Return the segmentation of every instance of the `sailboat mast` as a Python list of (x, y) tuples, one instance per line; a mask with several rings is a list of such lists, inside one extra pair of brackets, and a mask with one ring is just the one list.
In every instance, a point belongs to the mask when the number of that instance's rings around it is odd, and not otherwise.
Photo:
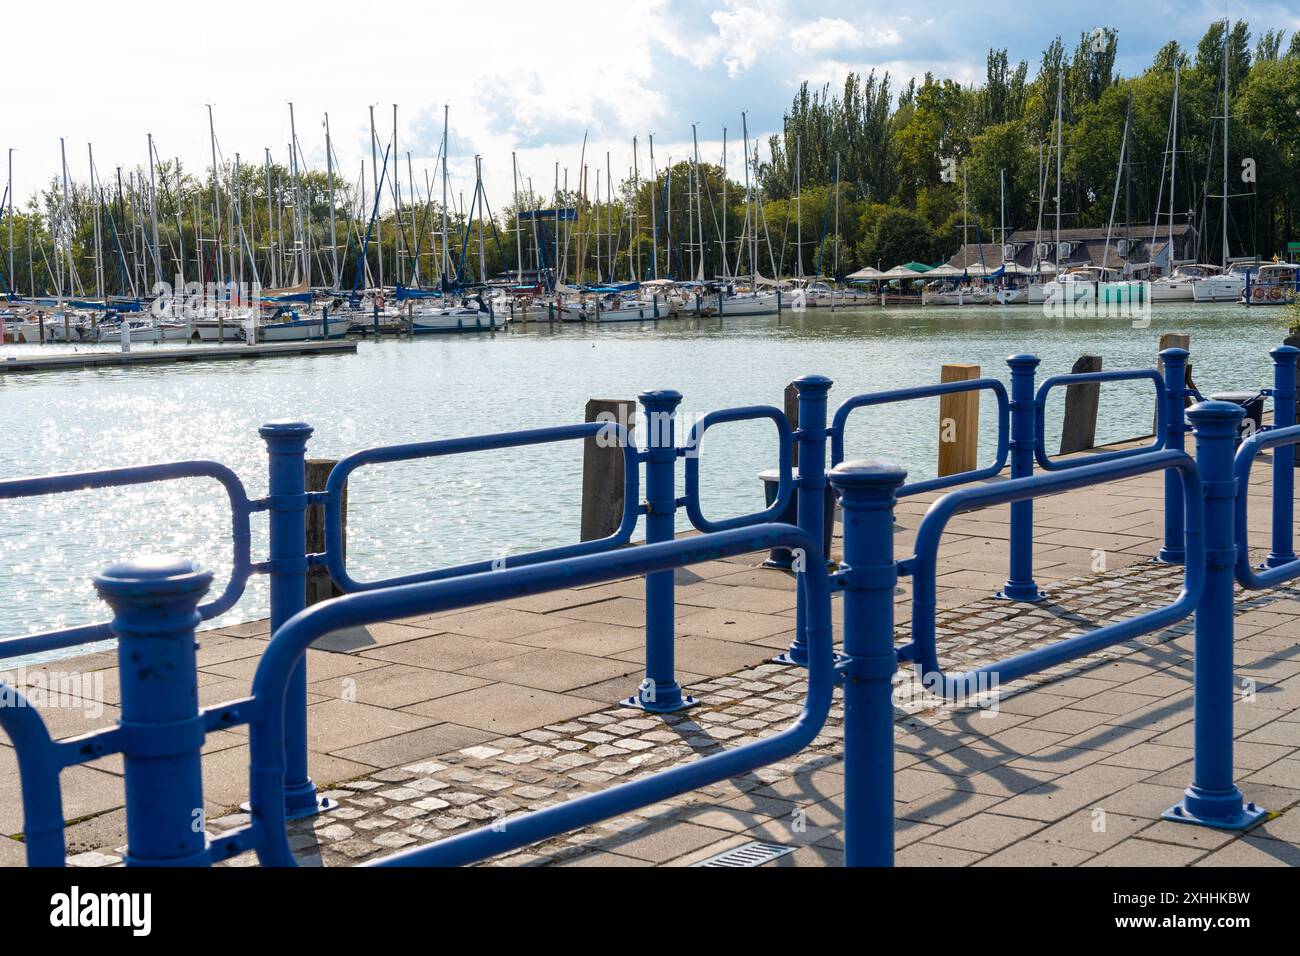
[(1228, 145), (1229, 123), (1229, 56), (1230, 20), (1224, 19), (1223, 84), (1223, 136), (1222, 221), (1222, 265), (1225, 270), (1228, 265), (1229, 251), (1228, 206), (1228, 172), (1229, 152)]
[(219, 283), (224, 283), (223, 264), (221, 244), (221, 219), (219, 195), (218, 166), (217, 161), (213, 112), (211, 104), (207, 104), (209, 118), (212, 167), (212, 199), (215, 249), (215, 259), (217, 266), (217, 278)]
[(672, 166), (671, 154), (667, 160), (667, 169), (665, 189), (666, 245), (666, 271), (669, 276), (673, 275), (671, 246), (672, 234), (672, 208), (671, 204)]
[(637, 210), (639, 197), (639, 179), (638, 138), (633, 136), (633, 185), (630, 204), (630, 253), (635, 249), (635, 270), (633, 271), (632, 255), (629, 256), (630, 277), (630, 281), (639, 282), (642, 275), (640, 260), (640, 254)]
[(324, 120), (326, 139), (327, 178), (330, 221), (330, 237), (332, 288), (337, 290), (340, 284), (339, 267), (337, 253), (336, 216), (334, 189), (334, 178), (333, 155), (328, 113), (324, 113)]
[(835, 195), (834, 199), (835, 211), (835, 218), (832, 278), (838, 278), (838, 267), (839, 233), (840, 223), (840, 157), (837, 151), (835, 162)]
[(147, 134), (149, 155), (149, 171), (150, 175), (149, 188), (149, 201), (151, 222), (152, 256), (154, 262), (155, 282), (162, 282), (162, 269), (159, 254), (159, 235), (157, 215), (155, 171), (153, 139), (151, 133)]
[[(372, 160), (372, 178), (375, 185), (376, 199), (376, 210), (381, 190), (381, 182), (380, 173), (378, 168), (377, 141), (374, 118), (374, 108), (372, 104), (369, 109), (371, 136)], [(382, 218), (376, 214), (375, 218), (376, 245), (378, 269), (378, 287), (383, 288), (382, 222)]]
[(96, 286), (96, 298), (103, 301), (104, 297), (104, 281), (101, 248), (100, 204), (97, 199), (95, 170), (93, 156), (93, 145), (88, 143), (88, 155), (90, 190), (92, 197), (95, 201), (93, 207), (93, 234), (95, 246), (94, 254)]
[(727, 214), (728, 210), (727, 197), (727, 129), (724, 125), (723, 130), (722, 159), (722, 208), (721, 241), (722, 276), (725, 281), (730, 273), (728, 261), (727, 246)]
[(696, 218), (698, 230), (700, 258), (698, 278), (703, 279), (706, 271), (704, 232), (704, 223), (702, 211), (702, 179), (699, 156), (697, 125), (692, 123), (695, 174)]
[(652, 279), (659, 279), (657, 269), (658, 241), (657, 223), (658, 221), (655, 191), (657, 176), (657, 168), (655, 163), (653, 141), (653, 134), (649, 134), (649, 148), (651, 168), (650, 189), (650, 213), (652, 225)]
[(14, 198), (13, 191), (13, 148), (8, 149), (8, 167), (7, 190), (9, 201), (9, 214), (8, 218), (9, 234), (8, 262), (9, 268), (8, 273), (9, 277), (10, 291), (14, 291), (15, 284), (14, 271), (14, 209), (13, 202)]
[(517, 159), (516, 153), (512, 151), (513, 201), (515, 210), (516, 224), (517, 267), (516, 278), (516, 284), (522, 284), (522, 226), (520, 216)]
[(270, 169), (271, 164), (269, 148), (264, 148), (264, 177), (268, 222), (267, 239), (271, 273), (271, 284), (273, 288), (279, 287), (278, 268), (276, 250), (275, 224)]
[(1000, 168), (1000, 223), (1001, 245), (1006, 246), (1006, 229), (1005, 206), (1005, 167)]
[[(606, 210), (606, 244), (607, 252), (606, 256), (609, 272), (609, 282), (614, 283), (615, 277), (614, 254), (615, 256), (613, 222), (612, 167), (610, 154), (607, 150), (606, 193), (609, 200)], [(557, 233), (558, 231), (558, 213), (557, 215)]]
[(449, 260), (448, 235), (448, 180), (447, 157), (448, 139), (449, 105), (444, 105), (444, 131), (442, 155), (442, 210), (441, 223), (442, 245), (442, 266), (441, 271), (444, 288), (447, 283)]
[(1169, 222), (1169, 238), (1168, 251), (1171, 273), (1174, 260), (1174, 228), (1177, 149), (1178, 116), (1180, 85), (1180, 64), (1175, 59), (1175, 78), (1173, 108), (1171, 126), (1171, 156)]
[(797, 278), (803, 278), (802, 250), (801, 180), (801, 135), (796, 132), (796, 167), (795, 171), (796, 199), (796, 258)]
[(747, 126), (747, 115), (742, 110), (742, 134), (745, 159), (744, 165), (747, 241), (749, 256), (751, 287), (756, 276), (755, 248), (757, 229), (757, 220), (755, 216), (751, 224), (751, 210), (753, 198), (751, 190)]
[(1056, 156), (1055, 236), (1054, 247), (1054, 262), (1058, 275), (1060, 268), (1061, 198), (1062, 136), (1062, 76), (1058, 75), (1056, 121), (1057, 133)]

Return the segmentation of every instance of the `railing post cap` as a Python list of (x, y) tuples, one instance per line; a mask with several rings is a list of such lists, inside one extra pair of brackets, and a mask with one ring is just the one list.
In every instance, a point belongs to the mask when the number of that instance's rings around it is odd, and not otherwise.
[(826, 392), (832, 387), (833, 383), (829, 377), (817, 374), (808, 374), (799, 377), (792, 382), (800, 392)]
[(171, 555), (146, 555), (111, 565), (94, 578), (94, 584), (101, 597), (110, 602), (142, 598), (177, 597), (193, 594), (196, 601), (209, 588), (214, 573), (192, 561)]
[(1020, 368), (1034, 368), (1038, 366), (1041, 361), (1037, 356), (1025, 353), (1012, 355), (1008, 357), (1007, 362), (1013, 369)]
[(1282, 344), (1271, 349), (1269, 353), (1277, 364), (1285, 364), (1289, 361), (1294, 362), (1300, 355), (1300, 348), (1286, 344)]
[(266, 439), (305, 439), (311, 436), (314, 430), (311, 426), (303, 422), (290, 420), (276, 420), (262, 425), (259, 429), (259, 434)]
[(897, 488), (906, 480), (907, 471), (895, 463), (874, 459), (856, 459), (842, 462), (829, 472), (829, 480), (834, 488), (851, 493), (855, 490), (868, 490), (874, 488)]
[(1242, 406), (1232, 402), (1210, 400), (1193, 405), (1187, 411), (1187, 416), (1195, 426), (1205, 427), (1224, 426), (1229, 429), (1229, 433), (1233, 433), (1245, 414), (1245, 410)]
[(1168, 365), (1171, 361), (1178, 362), (1184, 362), (1190, 357), (1190, 352), (1186, 349), (1177, 346), (1164, 349), (1159, 352), (1159, 357)]
[(681, 402), (683, 395), (675, 389), (650, 389), (639, 392), (638, 399), (643, 405), (675, 405)]

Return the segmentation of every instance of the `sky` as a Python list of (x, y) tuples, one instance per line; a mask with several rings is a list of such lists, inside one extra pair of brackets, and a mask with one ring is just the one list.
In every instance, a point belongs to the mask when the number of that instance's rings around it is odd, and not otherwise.
[(325, 168), (323, 117), (327, 112), (341, 176), (355, 182), (370, 153), (370, 107), (383, 140), (389, 138), (396, 103), (403, 189), (410, 170), (422, 195), (426, 172), (438, 196), (437, 165), (445, 105), (450, 107), (449, 163), (453, 194), (474, 191), (474, 156), (481, 153), (488, 202), (497, 211), (513, 199), (512, 151), (518, 158), (521, 187), (549, 194), (559, 166), (577, 186), (584, 133), (591, 188), (599, 168), (604, 189), (607, 151), (616, 182), (629, 175), (635, 136), (640, 174), (650, 169), (649, 138), (653, 134), (656, 168), (689, 155), (693, 123), (697, 124), (701, 158), (719, 163), (725, 126), (733, 179), (741, 179), (741, 113), (746, 112), (751, 139), (765, 144), (801, 82), (840, 84), (848, 70), (891, 72), (895, 90), (928, 71), (968, 83), (982, 82), (989, 47), (1007, 48), (1013, 64), (1025, 58), (1032, 78), (1044, 47), (1059, 34), (1071, 50), (1081, 34), (1102, 26), (1118, 29), (1120, 72), (1138, 73), (1169, 38), (1192, 47), (1216, 17), (1247, 18), (1255, 38), (1269, 27), (1300, 30), (1300, 0), (1218, 3), (1195, 0), (1062, 5), (1007, 2), (902, 4), (875, 0), (545, 0), (479, 0), (470, 4), (396, 0), (375, 4), (321, 0), (311, 4), (224, 0), (215, 5), (138, 0), (111, 4), (72, 0), (56, 5), (7, 5), (5, 35), (46, 40), (8, 44), (0, 96), (0, 148), (12, 148), (15, 193), (21, 200), (60, 171), (59, 139), (64, 136), (70, 177), (85, 182), (91, 143), (100, 178), (147, 163), (146, 133), (152, 133), (159, 153), (199, 170), (210, 162), (207, 104), (211, 104), (221, 156), (259, 164), (267, 147), (276, 161), (287, 160), (292, 101), (299, 139), (310, 166)]

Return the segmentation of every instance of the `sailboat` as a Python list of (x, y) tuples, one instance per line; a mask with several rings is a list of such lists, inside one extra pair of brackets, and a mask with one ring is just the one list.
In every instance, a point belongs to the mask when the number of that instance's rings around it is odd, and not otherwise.
[(1197, 302), (1232, 302), (1240, 299), (1255, 268), (1255, 262), (1242, 260), (1234, 261), (1229, 258), (1228, 224), (1229, 200), (1228, 186), (1230, 90), (1229, 85), (1230, 24), (1224, 20), (1223, 68), (1222, 185), (1221, 191), (1222, 209), (1222, 244), (1221, 265), (1223, 271), (1216, 275), (1199, 278), (1192, 283), (1193, 300)]

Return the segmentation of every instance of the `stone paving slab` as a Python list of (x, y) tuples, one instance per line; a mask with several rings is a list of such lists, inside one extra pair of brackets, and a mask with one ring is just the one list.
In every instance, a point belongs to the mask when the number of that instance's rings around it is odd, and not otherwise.
[[(662, 718), (615, 706), (637, 684), (643, 657), (643, 582), (620, 581), (344, 631), (324, 639), (308, 654), (311, 775), (342, 806), (334, 813), (292, 825), (292, 843), (305, 864), (350, 865), (524, 812), (771, 734), (800, 712), (803, 673), (767, 661), (794, 636), (793, 578), (759, 566), (763, 555), (748, 555), (678, 570), (678, 677), (702, 704)], [(1300, 792), (1300, 591), (1285, 589), (1238, 595), (1236, 640), (1239, 677), (1252, 679), (1254, 694), (1236, 704), (1238, 784), (1277, 815), (1244, 837), (1179, 826), (1158, 819), (1191, 779), (1191, 621), (1005, 687), (996, 711), (954, 709), (925, 696), (909, 674), (899, 674), (896, 720), (896, 838), (900, 865), (1296, 865)], [(991, 599), (1005, 576), (1008, 508), (953, 519), (941, 548), (938, 584), (940, 654), (949, 667), (976, 666), (1172, 600), (1182, 571), (1146, 561), (1159, 546), (1161, 479), (1156, 474), (1038, 501), (1034, 573), (1054, 597), (1037, 606)], [(830, 717), (811, 747), (789, 760), (495, 860), (496, 865), (688, 865), (755, 838), (798, 847), (770, 866), (842, 864), (842, 731), (838, 695)], [(117, 865), (124, 836), (120, 756), (63, 772), (69, 853), (77, 865)], [(243, 695), (269, 634), (263, 620), (200, 635), (200, 693), (205, 705)], [(205, 748), (205, 798), (212, 832), (239, 825), (247, 787), (246, 727), (213, 735)], [(74, 668), (103, 678), (98, 699), (43, 711), (56, 738), (114, 724), (118, 699), (115, 654), (103, 652), (27, 672), (29, 684), (49, 670)], [(16, 762), (7, 740), (0, 742), (0, 865), (22, 864)], [(904, 557), (933, 494), (903, 498), (897, 516), (896, 553)], [(1266, 547), (1268, 470), (1262, 461), (1252, 477), (1251, 544)], [(910, 614), (910, 582), (903, 581), (896, 599), (900, 643)], [(247, 853), (227, 865), (254, 864)]]

